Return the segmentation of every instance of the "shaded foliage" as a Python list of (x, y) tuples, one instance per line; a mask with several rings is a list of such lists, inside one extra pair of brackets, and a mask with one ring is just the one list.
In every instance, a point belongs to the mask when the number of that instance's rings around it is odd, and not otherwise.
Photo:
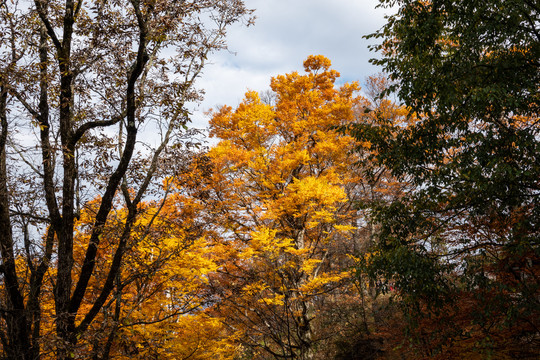
[(412, 337), (426, 356), (458, 357), (468, 351), (500, 358), (534, 358), (539, 348), (538, 297), (540, 290), (540, 219), (539, 215), (540, 133), (538, 114), (540, 79), (538, 68), (540, 56), (539, 7), (532, 1), (443, 1), (380, 1), (384, 5), (398, 5), (399, 9), (382, 30), (372, 36), (383, 39), (382, 44), (374, 48), (384, 55), (374, 62), (382, 66), (395, 83), (389, 87), (409, 108), (409, 119), (406, 125), (387, 122), (384, 126), (357, 128), (357, 135), (372, 141), (376, 159), (396, 176), (407, 179), (414, 186), (406, 196), (391, 204), (377, 208), (377, 217), (381, 225), (377, 253), (367, 264), (370, 274), (395, 287), (398, 291), (408, 318)]

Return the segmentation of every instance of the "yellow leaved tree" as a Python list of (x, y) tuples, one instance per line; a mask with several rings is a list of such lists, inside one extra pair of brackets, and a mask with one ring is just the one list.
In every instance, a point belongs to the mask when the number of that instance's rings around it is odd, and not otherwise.
[[(218, 317), (210, 317), (205, 310), (207, 299), (206, 293), (208, 274), (217, 269), (217, 258), (202, 233), (196, 218), (198, 205), (178, 192), (173, 192), (162, 202), (141, 203), (138, 208), (139, 218), (127, 243), (123, 264), (114, 280), (114, 290), (88, 330), (87, 335), (79, 340), (73, 354), (73, 358), (88, 359), (190, 359), (194, 360), (213, 359), (232, 359), (236, 349), (225, 332), (224, 326)], [(87, 312), (92, 311), (92, 306), (100, 295), (100, 287), (107, 279), (107, 272), (114, 258), (115, 245), (127, 215), (126, 207), (117, 202), (103, 229), (101, 241), (104, 249), (96, 256), (96, 272), (83, 299), (82, 308)], [(51, 289), (46, 288), (42, 296), (43, 359), (56, 358), (55, 349), (60, 343), (54, 331), (55, 315)], [(76, 263), (80, 264), (90, 237), (88, 230), (93, 222), (101, 199), (96, 199), (85, 205), (76, 224), (74, 256)], [(80, 267), (74, 267), (74, 273), (80, 272)], [(167, 186), (172, 185), (172, 179), (168, 179)], [(77, 321), (85, 321), (82, 315)], [(26, 266), (22, 262), (21, 271)]]
[(266, 103), (252, 90), (236, 109), (226, 106), (211, 114), (211, 135), (221, 140), (198, 167), (207, 173), (192, 185), (197, 189), (196, 194), (212, 226), (207, 236), (219, 247), (221, 263), (217, 271), (209, 276), (209, 286), (214, 299), (212, 314), (221, 317), (243, 347), (244, 356), (255, 358), (267, 356), (303, 359), (312, 358), (316, 345), (329, 336), (323, 323), (332, 317), (333, 303), (359, 294), (353, 285), (350, 256), (361, 251), (365, 238), (358, 229), (363, 216), (354, 203), (367, 195), (358, 163), (361, 156), (351, 150), (360, 147), (368, 147), (338, 129), (356, 121), (355, 108), (362, 100), (358, 95), (359, 86), (355, 83), (335, 86), (340, 73), (330, 68), (330, 61), (322, 56), (311, 56), (304, 62), (305, 74), (296, 72), (273, 78), (271, 82), (275, 103)]

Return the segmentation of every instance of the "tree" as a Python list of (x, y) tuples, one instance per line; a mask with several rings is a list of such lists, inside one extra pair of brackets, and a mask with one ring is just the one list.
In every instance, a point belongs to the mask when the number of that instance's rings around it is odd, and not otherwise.
[[(205, 287), (208, 274), (216, 269), (219, 260), (209, 243), (201, 234), (202, 226), (197, 222), (198, 204), (175, 192), (164, 203), (146, 202), (139, 204), (138, 218), (128, 241), (121, 270), (116, 277), (113, 293), (79, 342), (74, 356), (95, 359), (119, 358), (124, 359), (152, 358), (167, 359), (187, 358), (192, 359), (230, 359), (235, 352), (235, 347), (225, 334), (225, 329), (219, 318), (208, 316), (203, 309), (208, 300)], [(121, 202), (116, 201), (102, 234), (101, 250), (96, 259), (96, 269), (81, 305), (82, 310), (88, 310), (99, 296), (102, 282), (106, 277), (112, 261), (116, 242), (128, 212)], [(54, 294), (51, 287), (44, 285), (40, 299), (41, 307), (41, 339), (42, 343), (40, 359), (53, 359), (57, 340), (54, 329)], [(75, 225), (74, 248), (74, 275), (79, 271), (91, 234), (92, 227), (101, 199), (98, 198), (85, 204)], [(20, 264), (21, 273), (31, 273), (24, 262)], [(46, 285), (55, 277), (52, 271), (45, 276)]]
[[(203, 311), (208, 301), (205, 290), (208, 273), (216, 270), (219, 257), (202, 234), (202, 226), (197, 219), (200, 205), (177, 193), (172, 193), (164, 203), (149, 202), (139, 204), (139, 216), (128, 243), (121, 272), (116, 276), (114, 293), (87, 332), (88, 336), (80, 341), (79, 352), (95, 359), (117, 358), (134, 359), (156, 358), (161, 359), (226, 359), (231, 357), (235, 349), (224, 333), (224, 327), (217, 318), (211, 318)], [(94, 279), (89, 285), (82, 307), (91, 307), (100, 292), (101, 279), (105, 278), (114, 254), (115, 241), (127, 215), (126, 207), (115, 207), (103, 231), (102, 250), (98, 257)], [(98, 209), (99, 201), (93, 201), (85, 207), (76, 225), (75, 260), (82, 260), (91, 234), (91, 226)], [(51, 298), (44, 297), (43, 302), (52, 302)], [(52, 313), (47, 320), (52, 323)]]
[[(399, 5), (398, 11), (374, 37), (384, 39), (375, 49), (384, 55), (374, 63), (382, 65), (396, 83), (389, 88), (410, 108), (411, 119), (408, 125), (390, 123), (382, 129), (359, 131), (371, 139), (379, 161), (396, 176), (409, 178), (414, 187), (406, 196), (378, 210), (381, 227), (377, 256), (371, 260), (371, 273), (394, 285), (401, 295), (426, 355), (443, 351), (444, 356), (461, 358), (467, 351), (488, 352), (499, 357), (535, 358), (539, 348), (538, 298), (540, 287), (539, 206), (539, 127), (538, 122), (540, 74), (538, 70), (540, 57), (539, 8), (534, 1), (424, 1), (403, 0), (399, 1), (381, 1), (381, 5)], [(467, 341), (469, 347), (460, 354), (451, 352)], [(442, 318), (453, 324), (446, 327)]]
[(359, 155), (351, 153), (354, 148), (362, 145), (338, 128), (356, 121), (355, 110), (363, 100), (357, 93), (359, 89), (356, 83), (335, 86), (339, 73), (330, 68), (330, 61), (321, 55), (309, 57), (304, 63), (305, 75), (296, 72), (272, 78), (270, 102), (264, 103), (256, 92), (248, 92), (243, 102), (235, 109), (225, 106), (214, 112), (210, 121), (211, 134), (221, 141), (194, 164), (185, 188), (190, 190), (193, 197), (203, 203), (210, 227), (207, 236), (214, 239), (223, 260), (215, 274), (210, 275), (209, 291), (213, 294), (215, 304), (210, 312), (222, 318), (243, 347), (244, 355), (249, 358), (283, 358), (306, 359), (314, 358), (318, 349), (333, 341), (341, 309), (359, 301), (359, 293), (352, 280), (353, 257), (363, 252), (367, 230), (364, 215), (355, 204), (366, 199), (371, 185), (362, 178)]
[[(0, 1), (1, 30), (0, 63), (0, 217), (1, 289), (3, 297), (0, 310), (2, 351), (9, 359), (34, 359), (40, 356), (42, 300), (45, 287), (54, 293), (55, 339), (53, 349), (58, 359), (75, 358), (77, 345), (112, 295), (117, 277), (145, 196), (166, 198), (169, 189), (155, 185), (155, 178), (165, 178), (164, 169), (174, 170), (175, 158), (181, 159), (182, 151), (168, 144), (182, 142), (189, 117), (184, 105), (200, 96), (192, 87), (210, 52), (224, 47), (223, 37), (228, 26), (249, 14), (241, 1), (139, 1)], [(96, 278), (96, 263), (102, 247), (103, 232), (117, 198), (122, 198), (127, 214), (119, 227), (106, 277)], [(99, 202), (93, 223), (88, 225), (89, 240), (80, 263), (75, 264), (74, 255), (76, 224), (86, 202), (95, 199), (98, 194)], [(93, 281), (99, 293), (88, 308), (82, 305)], [(157, 135), (145, 144), (138, 139), (145, 127)], [(49, 272), (54, 273), (54, 278), (44, 276)], [(21, 272), (23, 268), (29, 271), (29, 276)]]

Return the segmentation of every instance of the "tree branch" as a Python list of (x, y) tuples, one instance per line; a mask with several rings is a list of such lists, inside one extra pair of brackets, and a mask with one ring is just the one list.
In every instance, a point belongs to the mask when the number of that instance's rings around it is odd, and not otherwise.
[(62, 50), (62, 45), (55, 33), (54, 29), (51, 24), (47, 17), (47, 11), (42, 3), (47, 4), (47, 0), (34, 0), (38, 14), (42, 22), (45, 26), (48, 34), (56, 48), (58, 52)]
[[(70, 301), (69, 312), (75, 314), (78, 310), (84, 297), (85, 292), (94, 269), (97, 250), (102, 232), (112, 205), (116, 191), (130, 163), (136, 142), (137, 129), (135, 121), (137, 105), (135, 101), (135, 84), (142, 73), (145, 65), (148, 60), (148, 55), (146, 50), (148, 33), (145, 22), (136, 0), (131, 0), (139, 23), (139, 44), (136, 59), (129, 73), (126, 93), (127, 103), (126, 113), (127, 117), (127, 134), (125, 147), (119, 165), (110, 178), (95, 220), (79, 279)], [(111, 267), (110, 277), (104, 286), (99, 299), (94, 305), (79, 327), (86, 328), (95, 316), (105, 301), (111, 290), (117, 268), (114, 264), (118, 261), (118, 266), (123, 254), (123, 248), (129, 234), (128, 232), (121, 240)], [(135, 221), (136, 206), (132, 206), (129, 210), (132, 220), (128, 217), (125, 232), (131, 229), (130, 221)]]

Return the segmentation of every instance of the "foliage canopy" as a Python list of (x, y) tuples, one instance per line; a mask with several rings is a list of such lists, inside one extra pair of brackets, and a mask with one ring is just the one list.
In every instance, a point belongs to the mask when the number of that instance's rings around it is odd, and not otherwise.
[[(396, 5), (398, 10), (381, 30), (372, 36), (384, 40), (375, 49), (382, 53), (382, 58), (373, 62), (382, 66), (395, 83), (387, 91), (394, 91), (410, 110), (410, 120), (407, 126), (388, 123), (381, 128), (358, 129), (358, 135), (372, 138), (377, 159), (396, 175), (409, 180), (415, 187), (407, 196), (377, 210), (381, 228), (378, 257), (373, 259), (370, 268), (373, 275), (378, 274), (397, 285), (419, 331), (418, 340), (424, 344), (427, 355), (445, 351), (451, 355), (451, 339), (463, 339), (479, 351), (505, 356), (526, 358), (538, 353), (538, 296), (540, 289), (540, 215), (539, 202), (540, 150), (539, 101), (540, 17), (538, 4), (533, 1), (404, 1), (381, 1), (381, 5)], [(454, 327), (421, 328), (421, 318), (442, 317), (454, 323)]]

